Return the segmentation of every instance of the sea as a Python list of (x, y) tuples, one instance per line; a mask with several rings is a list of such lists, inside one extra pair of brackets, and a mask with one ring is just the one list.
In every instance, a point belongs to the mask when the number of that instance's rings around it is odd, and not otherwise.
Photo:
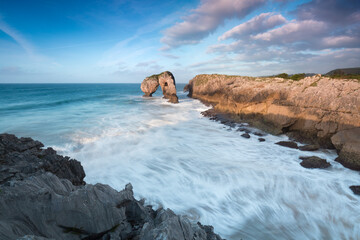
[[(260, 130), (249, 127), (251, 137), (247, 139), (240, 136), (244, 132), (236, 131), (240, 125), (232, 128), (202, 116), (200, 112), (210, 109), (198, 100), (189, 98), (182, 90), (184, 85), (178, 83), (179, 104), (172, 104), (163, 99), (160, 88), (152, 98), (144, 98), (140, 89), (140, 84), (0, 84), (0, 132), (12, 133), (20, 137), (31, 137), (44, 143), (46, 147), (52, 147), (60, 154), (69, 156), (80, 161), (86, 172), (85, 181), (89, 184), (103, 183), (121, 191), (129, 181), (133, 185), (135, 197), (157, 208), (170, 208), (177, 214), (188, 216), (191, 221), (213, 226), (216, 233), (229, 240), (266, 239), (360, 239), (360, 197), (353, 194), (348, 186), (360, 184), (360, 173), (345, 168), (334, 160), (337, 156), (336, 151), (323, 149), (313, 152), (306, 152), (280, 146), (274, 143), (289, 139), (285, 136), (275, 136), (265, 133), (266, 142), (260, 142), (254, 133)], [(300, 164), (299, 156), (318, 156), (330, 162), (332, 166), (327, 169), (305, 169)]]

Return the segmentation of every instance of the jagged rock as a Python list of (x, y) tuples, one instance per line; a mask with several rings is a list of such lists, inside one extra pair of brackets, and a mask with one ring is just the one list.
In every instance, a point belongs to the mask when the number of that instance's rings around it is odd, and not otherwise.
[(276, 143), (275, 144), (286, 147), (291, 148), (297, 149), (298, 147), (297, 143), (296, 143), (292, 141), (280, 141)]
[(349, 187), (353, 192), (355, 195), (360, 195), (360, 186), (356, 186), (354, 185)]
[[(82, 181), (83, 175), (77, 168), (83, 168), (80, 164), (74, 167), (78, 170), (73, 170), (73, 163), (65, 164), (56, 162), (70, 162), (69, 158), (60, 156), (51, 148), (41, 150), (42, 144), (31, 139), (16, 138), (14, 135), (0, 134), (0, 154), (2, 161), (0, 168), (0, 176), (6, 172), (12, 176), (0, 183), (0, 239), (4, 240), (17, 239), (28, 240), (63, 239), (134, 239), (151, 240), (155, 239), (200, 240), (222, 240), (219, 236), (214, 233), (212, 227), (190, 222), (186, 217), (178, 216), (168, 209), (153, 210), (150, 206), (144, 206), (144, 201), (137, 201), (133, 195), (133, 188), (131, 184), (127, 184), (124, 190), (118, 192), (107, 185), (95, 184), (73, 185)], [(66, 175), (70, 172), (81, 175), (77, 178)], [(26, 166), (33, 166), (27, 170)], [(21, 177), (16, 175), (21, 173)]]
[(321, 169), (330, 167), (332, 165), (326, 161), (327, 160), (314, 156), (310, 156), (312, 157), (298, 157), (302, 160), (304, 160), (299, 164), (305, 168), (321, 168)]
[(300, 145), (299, 150), (306, 151), (315, 151), (319, 149), (320, 147), (319, 145), (315, 144), (311, 144), (307, 145), (301, 146)]
[(8, 134), (0, 134), (0, 149), (3, 149), (0, 153), (0, 161), (2, 162), (0, 170), (0, 183), (7, 182), (13, 180), (20, 180), (30, 175), (40, 172), (48, 171), (53, 173), (60, 178), (70, 180), (75, 185), (82, 185), (86, 183), (83, 180), (85, 176), (83, 168), (79, 162), (68, 157), (63, 157), (56, 154), (56, 151), (51, 148), (41, 149), (44, 145), (41, 143), (30, 138), (18, 138), (14, 135)]
[(154, 75), (153, 75), (144, 79), (141, 85), (141, 90), (146, 94), (143, 96), (151, 97), (153, 93), (157, 90), (158, 86), (160, 85), (161, 89), (162, 89), (164, 98), (169, 99), (169, 102), (174, 103), (178, 103), (178, 98), (176, 92), (176, 86), (175, 79), (172, 73), (168, 71), (166, 71), (160, 74)]
[(337, 150), (339, 155), (335, 160), (340, 163), (344, 166), (351, 169), (360, 171), (360, 127), (351, 129), (340, 131), (333, 136), (331, 140), (333, 144)]

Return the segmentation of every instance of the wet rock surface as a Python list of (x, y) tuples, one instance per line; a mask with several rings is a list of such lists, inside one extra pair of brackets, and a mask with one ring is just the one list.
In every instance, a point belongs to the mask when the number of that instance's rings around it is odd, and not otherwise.
[(299, 146), (299, 150), (304, 151), (314, 151), (319, 150), (320, 146), (316, 144), (308, 144), (310, 145)]
[(86, 184), (83, 180), (85, 174), (81, 165), (78, 161), (57, 155), (53, 148), (42, 149), (42, 144), (29, 138), (19, 138), (9, 134), (0, 134), (0, 175), (1, 179), (0, 186), (0, 239), (93, 239), (142, 239), (146, 240), (159, 239), (168, 239), (221, 240), (221, 238), (213, 232), (213, 228), (189, 221), (186, 217), (176, 215), (169, 209), (162, 208), (155, 210), (150, 206), (144, 205), (144, 201), (138, 201), (134, 198), (131, 184), (127, 184), (123, 190), (119, 192), (107, 185), (99, 184)]
[(301, 160), (304, 160), (299, 164), (305, 168), (318, 168), (322, 169), (327, 168), (331, 166), (331, 164), (324, 159), (314, 156), (310, 156), (312, 157), (300, 157)]
[(286, 147), (291, 148), (298, 149), (298, 146), (296, 142), (290, 141), (280, 141), (276, 143), (275, 144)]
[(250, 135), (247, 133), (245, 133), (241, 135), (243, 138), (250, 138)]

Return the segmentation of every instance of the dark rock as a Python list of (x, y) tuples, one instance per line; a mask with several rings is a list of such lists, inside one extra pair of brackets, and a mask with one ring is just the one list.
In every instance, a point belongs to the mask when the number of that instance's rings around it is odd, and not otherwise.
[(259, 132), (255, 132), (254, 135), (262, 137), (263, 136), (265, 136), (265, 134)]
[(246, 128), (242, 127), (239, 128), (235, 131), (245, 132), (246, 133), (250, 133), (251, 131)]
[(356, 186), (354, 185), (349, 187), (353, 192), (355, 195), (360, 195), (360, 186)]
[(300, 145), (299, 150), (306, 151), (315, 151), (319, 149), (320, 147), (319, 145), (313, 144), (311, 145), (307, 145), (301, 146)]
[[(20, 180), (27, 176), (37, 174), (43, 171), (51, 172), (60, 178), (70, 180), (75, 185), (82, 185), (86, 183), (83, 181), (85, 174), (80, 162), (56, 154), (56, 151), (51, 148), (41, 149), (44, 145), (40, 142), (34, 140), (30, 138), (18, 138), (14, 135), (8, 134), (0, 134), (0, 146), (4, 150), (0, 156), (0, 158), (4, 167), (0, 169), (0, 184), (5, 181), (16, 180), (14, 179)], [(13, 173), (12, 176), (7, 169), (12, 169)], [(14, 174), (18, 172), (22, 174)]]
[(331, 166), (331, 164), (324, 159), (314, 156), (310, 156), (312, 157), (300, 157), (301, 160), (304, 160), (299, 164), (305, 168), (320, 168), (322, 169), (327, 168)]
[(119, 192), (106, 185), (100, 184), (92, 185), (83, 183), (84, 172), (80, 163), (67, 157), (60, 156), (51, 148), (42, 150), (39, 143), (28, 138), (24, 142), (13, 135), (3, 134), (0, 137), (0, 155), (4, 160), (0, 168), (0, 239), (4, 240), (17, 239), (31, 240), (56, 239), (68, 239), (72, 240), (83, 239), (141, 239), (145, 240), (160, 239), (171, 239), (184, 240), (188, 239), (205, 240), (222, 240), (219, 236), (214, 233), (212, 227), (191, 223), (186, 217), (178, 216), (168, 209), (153, 210), (151, 206), (144, 206), (144, 200), (138, 201), (133, 197), (133, 188), (131, 184), (127, 184), (124, 190)]
[(298, 147), (297, 143), (296, 143), (292, 141), (280, 141), (274, 144), (278, 144), (278, 145), (290, 148), (298, 149)]
[(263, 138), (258, 138), (259, 142), (264, 142), (266, 140)]
[(250, 135), (247, 133), (245, 133), (241, 135), (242, 137), (246, 138), (250, 138)]

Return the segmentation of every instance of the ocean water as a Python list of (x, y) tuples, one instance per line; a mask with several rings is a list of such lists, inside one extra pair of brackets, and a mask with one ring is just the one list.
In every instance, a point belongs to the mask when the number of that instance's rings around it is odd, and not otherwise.
[[(360, 197), (352, 194), (349, 185), (360, 184), (360, 173), (345, 168), (335, 161), (336, 153), (327, 149), (314, 152), (304, 152), (279, 146), (273, 143), (282, 140), (287, 140), (286, 136), (265, 135), (266, 142), (259, 142), (252, 132), (250, 139), (242, 138), (240, 132), (203, 117), (200, 113), (208, 108), (197, 100), (188, 98), (181, 90), (183, 85), (178, 86), (180, 104), (171, 104), (162, 99), (160, 90), (151, 98), (143, 98), (139, 84), (15, 84), (13, 85), (0, 85), (0, 132), (14, 133), (18, 136), (30, 136), (41, 141), (47, 146), (53, 147), (61, 154), (67, 155), (80, 161), (84, 167), (87, 175), (85, 179), (87, 183), (106, 183), (120, 191), (129, 181), (133, 184), (136, 198), (145, 198), (147, 203), (159, 207), (171, 208), (175, 213), (189, 216), (193, 220), (214, 226), (215, 231), (228, 240), (252, 239), (360, 239)], [(300, 166), (299, 156), (313, 156), (325, 158), (333, 165), (328, 169), (306, 169)], [(259, 130), (251, 129), (254, 133)]]

